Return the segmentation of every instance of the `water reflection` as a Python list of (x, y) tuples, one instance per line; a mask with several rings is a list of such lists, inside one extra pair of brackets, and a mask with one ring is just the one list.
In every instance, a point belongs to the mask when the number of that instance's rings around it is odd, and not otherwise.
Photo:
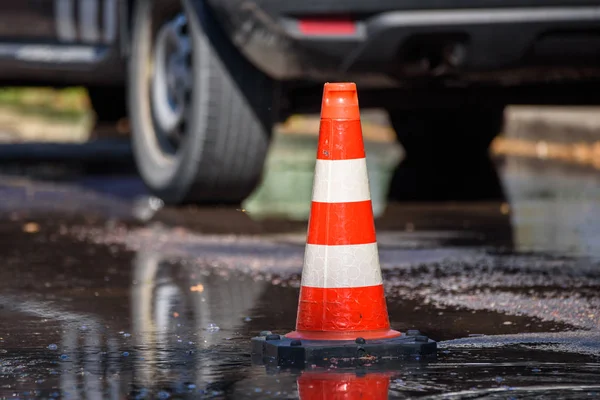
[[(119, 344), (116, 334), (107, 329), (102, 317), (91, 313), (74, 312), (49, 302), (22, 299), (17, 296), (1, 296), (0, 301), (0, 308), (16, 314), (11, 320), (31, 319), (35, 326), (18, 336), (28, 340), (14, 342), (12, 346), (2, 342), (5, 349), (1, 362), (4, 377), (0, 378), (0, 382), (4, 381), (8, 371), (14, 370), (13, 379), (1, 387), (11, 389), (11, 394), (22, 392), (41, 397), (53, 397), (102, 399), (106, 398), (119, 399), (122, 388), (122, 365), (119, 361)], [(50, 344), (39, 340), (55, 335), (60, 332), (60, 340)], [(30, 332), (34, 329), (40, 330), (45, 334), (40, 337), (41, 332)], [(39, 347), (45, 347), (45, 351), (40, 351)], [(0, 395), (5, 394), (0, 388)], [(11, 335), (5, 331), (3, 335)]]
[[(110, 267), (83, 268), (79, 265), (60, 266), (68, 285), (47, 287), (42, 293), (26, 288), (15, 290), (5, 287), (0, 298), (0, 317), (4, 323), (0, 332), (0, 397), (50, 397), (105, 399), (140, 398), (294, 399), (365, 398), (378, 399), (432, 396), (442, 398), (530, 396), (587, 397), (589, 393), (598, 393), (597, 334), (524, 335), (516, 332), (509, 337), (491, 336), (500, 332), (495, 324), (484, 324), (497, 318), (487, 313), (445, 309), (446, 317), (438, 315), (439, 310), (420, 308), (418, 312), (410, 301), (390, 301), (390, 312), (395, 327), (408, 320), (419, 326), (430, 320), (445, 335), (465, 337), (459, 340), (441, 342), (437, 360), (430, 362), (397, 363), (385, 370), (345, 370), (334, 364), (324, 369), (309, 369), (302, 372), (266, 368), (251, 364), (249, 340), (264, 328), (283, 333), (294, 326), (298, 289), (207, 265), (172, 259), (148, 249), (119, 264), (110, 277), (110, 291), (100, 291)], [(479, 332), (490, 336), (468, 337), (459, 327), (478, 323)], [(537, 320), (522, 315), (523, 327)], [(99, 249), (94, 257), (106, 261)]]
[(366, 398), (374, 400), (381, 400), (388, 399), (388, 392), (392, 373), (376, 372), (361, 375), (350, 372), (322, 372), (306, 371), (301, 374), (297, 381), (299, 400), (306, 400), (335, 399), (361, 399)]
[[(158, 253), (138, 253), (133, 263), (133, 284), (131, 288), (131, 309), (132, 333), (138, 358), (145, 361), (136, 370), (136, 384), (145, 387), (151, 387), (157, 383), (173, 381), (184, 383), (189, 388), (209, 388), (212, 381), (227, 380), (227, 374), (236, 374), (235, 365), (242, 365), (249, 359), (231, 341), (236, 339), (239, 330), (249, 319), (248, 314), (265, 288), (266, 282), (254, 282), (247, 276), (229, 274), (202, 268), (189, 268), (184, 264), (167, 262)], [(223, 364), (232, 367), (223, 371)]]
[[(124, 317), (111, 307), (110, 299), (97, 298), (93, 304), (78, 300), (75, 290), (73, 301), (52, 295), (50, 300), (31, 299), (34, 295), (26, 293), (0, 296), (0, 314), (4, 320), (21, 321), (33, 320), (31, 324), (11, 327), (27, 340), (4, 341), (16, 336), (4, 324), (0, 342), (2, 351), (0, 384), (0, 396), (34, 391), (37, 396), (71, 398), (118, 399), (125, 393), (135, 398), (167, 398), (174, 395), (207, 396), (220, 398), (233, 383), (245, 377), (244, 368), (250, 365), (247, 325), (250, 320), (249, 313), (265, 288), (266, 282), (256, 282), (247, 276), (230, 274), (171, 261), (158, 254), (141, 252), (133, 259), (129, 297), (119, 290), (119, 280), (114, 288), (122, 300), (129, 300), (130, 318)], [(77, 281), (82, 271), (73, 271), (72, 280)]]

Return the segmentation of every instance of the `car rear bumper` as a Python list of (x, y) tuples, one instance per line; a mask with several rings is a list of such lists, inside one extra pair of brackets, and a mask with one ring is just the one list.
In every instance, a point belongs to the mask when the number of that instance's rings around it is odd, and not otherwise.
[(5, 42), (0, 44), (0, 84), (17, 85), (23, 84), (82, 85), (105, 85), (120, 86), (124, 84), (125, 66), (122, 54), (117, 46), (74, 44), (33, 43), (15, 43)]
[(125, 0), (45, 0), (41, 1), (0, 1), (0, 84), (33, 84), (70, 85), (74, 84), (91, 85), (123, 85), (125, 68), (124, 57), (128, 38), (129, 2)]
[[(390, 2), (386, 0), (363, 2), (360, 9), (349, 7), (350, 14), (326, 15), (301, 12), (301, 4), (290, 12), (283, 10), (275, 12), (271, 0), (238, 2), (234, 0), (213, 0), (213, 7), (235, 44), (257, 67), (274, 78), (282, 80), (331, 80), (350, 79), (375, 86), (386, 86), (403, 78), (419, 76), (454, 76), (463, 74), (528, 67), (593, 67), (600, 66), (600, 2), (583, 1), (586, 5), (559, 7), (556, 1), (544, 1), (545, 6), (517, 7), (517, 1), (504, 1), (514, 7), (401, 10), (390, 6), (393, 11), (381, 11), (377, 4)], [(317, 29), (344, 20), (346, 30)], [(306, 21), (312, 23), (310, 32), (306, 28)], [(305, 0), (310, 5), (317, 8), (316, 2)], [(301, 3), (281, 0), (280, 4)]]

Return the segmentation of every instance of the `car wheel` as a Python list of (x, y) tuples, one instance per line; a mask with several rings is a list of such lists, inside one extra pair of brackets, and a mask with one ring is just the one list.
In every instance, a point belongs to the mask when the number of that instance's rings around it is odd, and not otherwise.
[(168, 203), (239, 203), (253, 191), (259, 182), (270, 141), (274, 117), (274, 84), (241, 56), (227, 39), (202, 2), (138, 0), (135, 5), (132, 39), (133, 43), (128, 75), (130, 117), (134, 154), (142, 178), (153, 193)]
[(493, 162), (489, 155), (489, 147), (493, 139), (501, 132), (504, 119), (504, 107), (494, 106), (489, 108), (408, 110), (390, 111), (390, 121), (405, 152), (405, 157), (396, 170), (392, 179), (389, 194), (390, 200), (430, 201), (504, 199), (503, 189)]

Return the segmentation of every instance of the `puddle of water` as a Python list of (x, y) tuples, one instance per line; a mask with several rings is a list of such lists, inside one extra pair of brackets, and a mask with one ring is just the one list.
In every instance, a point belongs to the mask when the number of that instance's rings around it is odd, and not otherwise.
[[(600, 393), (600, 352), (592, 344), (599, 339), (588, 333), (573, 334), (571, 326), (521, 315), (509, 315), (492, 311), (440, 306), (414, 298), (390, 296), (388, 303), (392, 325), (401, 330), (417, 327), (441, 343), (437, 359), (430, 362), (405, 362), (387, 370), (371, 371), (341, 370), (334, 367), (300, 373), (252, 365), (249, 350), (249, 339), (263, 329), (284, 333), (294, 328), (298, 289), (292, 284), (232, 270), (215, 268), (192, 260), (176, 260), (147, 250), (135, 254), (104, 246), (79, 244), (77, 249), (67, 248), (74, 261), (60, 263), (50, 270), (43, 261), (30, 264), (26, 272), (20, 273), (23, 264), (9, 263), (1, 281), (0, 314), (0, 397), (123, 398), (259, 398), (314, 399), (321, 392), (348, 398), (521, 398), (545, 396), (567, 398), (587, 398)], [(41, 259), (60, 248), (40, 245), (37, 254)], [(418, 273), (403, 279), (420, 281)]]
[[(437, 361), (395, 365), (391, 370), (375, 372), (320, 370), (303, 373), (273, 370), (251, 364), (248, 339), (265, 329), (283, 333), (293, 329), (296, 316), (298, 278), (302, 263), (305, 223), (254, 221), (246, 213), (230, 210), (160, 210), (155, 220), (185, 226), (190, 230), (157, 224), (133, 229), (113, 220), (106, 222), (104, 215), (128, 216), (132, 204), (112, 198), (98, 202), (94, 194), (36, 186), (32, 200), (26, 187), (13, 196), (5, 210), (16, 210), (15, 218), (0, 225), (4, 266), (0, 271), (0, 397), (129, 398), (312, 398), (315, 390), (357, 397), (380, 398), (588, 398), (599, 395), (600, 338), (599, 265), (593, 254), (598, 249), (593, 219), (586, 216), (595, 210), (595, 189), (570, 197), (576, 190), (566, 184), (564, 192), (535, 190), (533, 184), (553, 188), (552, 183), (525, 176), (538, 174), (508, 168), (510, 206), (500, 203), (388, 206), (378, 220), (378, 234), (391, 322), (395, 329), (417, 328), (440, 342)], [(40, 232), (27, 233), (23, 216), (47, 209), (49, 203), (59, 213), (35, 219)], [(592, 187), (597, 178), (578, 175), (577, 188)], [(64, 210), (73, 207), (73, 214), (86, 211), (86, 217), (65, 216)], [(558, 216), (564, 202), (574, 204)], [(572, 180), (568, 174), (560, 182)]]

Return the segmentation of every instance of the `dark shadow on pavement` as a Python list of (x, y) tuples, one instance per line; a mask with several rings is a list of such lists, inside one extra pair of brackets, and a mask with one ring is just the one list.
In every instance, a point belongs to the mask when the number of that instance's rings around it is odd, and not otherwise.
[(473, 154), (466, 157), (447, 152), (444, 148), (437, 148), (425, 157), (421, 154), (417, 157), (407, 156), (397, 167), (392, 177), (388, 198), (392, 201), (470, 201), (491, 200), (502, 201), (506, 199), (500, 178), (495, 165), (487, 154)]
[(44, 181), (75, 183), (80, 188), (91, 190), (98, 193), (110, 195), (122, 198), (134, 198), (140, 195), (147, 194), (147, 189), (138, 176), (129, 139), (105, 138), (79, 144), (75, 143), (24, 143), (0, 145), (0, 174), (6, 176), (15, 176)]

